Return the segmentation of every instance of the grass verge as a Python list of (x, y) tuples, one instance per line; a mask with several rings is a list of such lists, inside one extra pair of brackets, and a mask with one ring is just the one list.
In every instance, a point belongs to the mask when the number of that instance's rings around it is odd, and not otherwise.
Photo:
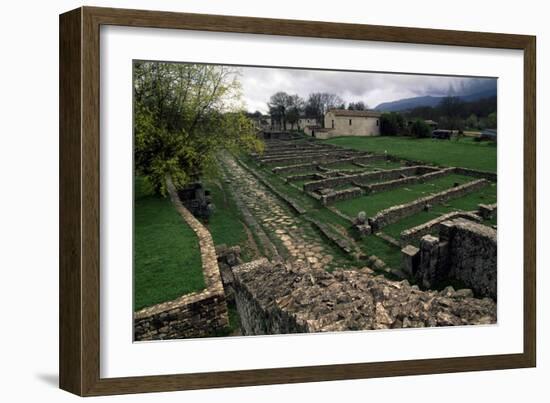
[(163, 198), (152, 194), (151, 189), (146, 180), (138, 177), (134, 182), (135, 193), (134, 206), (134, 309), (139, 310), (145, 307), (172, 300), (182, 295), (201, 290), (205, 288), (199, 245), (196, 235), (176, 211), (169, 198)]

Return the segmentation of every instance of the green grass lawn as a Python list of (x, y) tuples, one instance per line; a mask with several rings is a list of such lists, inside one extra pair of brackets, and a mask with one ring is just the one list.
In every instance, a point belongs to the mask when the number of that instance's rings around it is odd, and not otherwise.
[(219, 245), (224, 244), (228, 246), (234, 246), (239, 245), (241, 248), (241, 256), (245, 261), (251, 259), (254, 255), (253, 247), (249, 241), (248, 236), (242, 216), (235, 202), (226, 185), (220, 181), (205, 181), (205, 188), (210, 191), (215, 208), (214, 212), (206, 224), (206, 225), (212, 236), (215, 245)]
[(403, 158), (423, 161), (442, 166), (455, 166), (487, 171), (496, 172), (497, 164), (497, 146), (491, 142), (476, 142), (471, 138), (463, 138), (458, 141), (453, 140), (419, 139), (407, 137), (374, 136), (372, 137), (339, 137), (326, 140), (328, 143), (363, 151), (370, 151), (380, 153), (387, 151), (388, 154)]
[(345, 163), (329, 164), (319, 164), (322, 166), (328, 169), (333, 170), (361, 170), (362, 168), (354, 164), (347, 162), (343, 162)]
[(385, 192), (382, 192), (337, 202), (333, 205), (339, 210), (350, 217), (355, 217), (360, 211), (364, 211), (370, 218), (379, 211), (392, 206), (410, 202), (416, 199), (451, 188), (456, 183), (463, 184), (474, 180), (473, 178), (461, 175), (452, 174), (427, 182), (406, 186)]
[(203, 274), (198, 240), (195, 233), (185, 222), (174, 208), (169, 198), (164, 198), (152, 195), (151, 190), (144, 178), (136, 178), (134, 184), (135, 191), (134, 210), (134, 309), (138, 310), (148, 306), (175, 299), (179, 296), (204, 289), (205, 285)]
[(398, 162), (389, 160), (380, 160), (376, 161), (372, 161), (365, 164), (365, 165), (369, 165), (368, 166), (367, 170), (371, 170), (371, 171), (375, 168), (386, 170), (398, 168), (402, 166), (402, 164)]
[[(400, 233), (405, 230), (422, 224), (426, 222), (439, 217), (444, 214), (457, 210), (468, 211), (477, 210), (478, 204), (482, 203), (489, 204), (496, 202), (496, 184), (491, 183), (490, 185), (480, 190), (457, 199), (452, 200), (442, 205), (436, 205), (428, 212), (423, 211), (414, 215), (405, 218), (397, 222), (384, 227), (383, 232), (399, 240)], [(484, 223), (492, 226), (492, 222), (488, 221)]]
[(397, 269), (401, 267), (402, 260), (401, 249), (388, 243), (382, 239), (373, 235), (371, 235), (366, 237), (358, 242), (360, 249), (368, 256), (375, 255), (384, 261), (387, 266)]

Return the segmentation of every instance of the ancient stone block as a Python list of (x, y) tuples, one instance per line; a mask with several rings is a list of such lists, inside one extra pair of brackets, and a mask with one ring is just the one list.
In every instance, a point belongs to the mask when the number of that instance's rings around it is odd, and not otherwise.
[(403, 268), (406, 274), (410, 276), (414, 276), (418, 268), (419, 263), (420, 259), (419, 248), (412, 245), (408, 245), (401, 249), (402, 255), (402, 262)]

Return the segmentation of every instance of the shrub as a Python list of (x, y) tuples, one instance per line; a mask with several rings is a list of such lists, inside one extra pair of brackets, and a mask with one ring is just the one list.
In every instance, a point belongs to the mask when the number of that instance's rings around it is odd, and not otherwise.
[(380, 117), (380, 129), (381, 135), (395, 136), (402, 133), (405, 127), (405, 120), (401, 114), (394, 112), (389, 113), (383, 113)]
[(423, 120), (418, 119), (412, 124), (411, 129), (411, 133), (414, 137), (421, 138), (426, 138), (430, 137), (431, 133), (431, 129), (429, 125), (424, 122)]

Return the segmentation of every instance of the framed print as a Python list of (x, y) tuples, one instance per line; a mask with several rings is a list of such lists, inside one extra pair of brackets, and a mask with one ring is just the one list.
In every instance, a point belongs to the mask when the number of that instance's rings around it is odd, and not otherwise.
[(535, 281), (536, 192), (535, 151), (535, 36), (83, 7), (60, 15), (60, 388), (83, 396), (532, 367), (536, 364)]

